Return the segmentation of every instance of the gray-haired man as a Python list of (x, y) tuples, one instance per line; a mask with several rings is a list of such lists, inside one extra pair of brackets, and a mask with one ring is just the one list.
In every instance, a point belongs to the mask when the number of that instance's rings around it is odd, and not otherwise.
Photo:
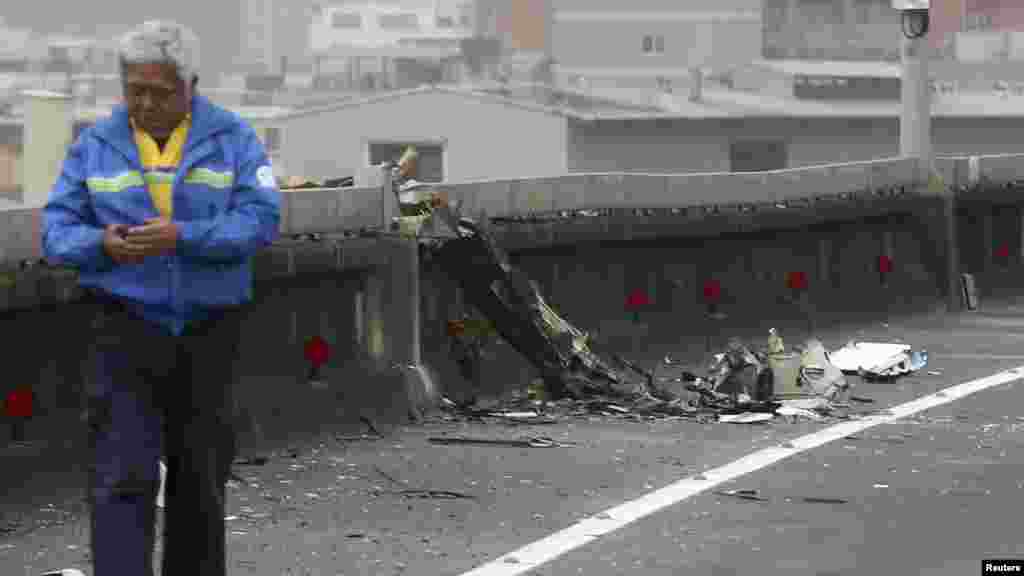
[(169, 22), (148, 22), (121, 39), (120, 50), (125, 105), (115, 109), (112, 116), (85, 130), (69, 150), (60, 176), (43, 211), (43, 249), (48, 260), (78, 268), (80, 283), (96, 305), (89, 374), (90, 436), (95, 458), (90, 482), (92, 562), (97, 576), (141, 576), (152, 574), (155, 533), (155, 503), (161, 454), (167, 463), (163, 575), (221, 576), (225, 575), (225, 485), (235, 450), (231, 400), (243, 309), (252, 297), (250, 256), (277, 237), (280, 197), (268, 158), (252, 127), (196, 93), (198, 42), (189, 30)]

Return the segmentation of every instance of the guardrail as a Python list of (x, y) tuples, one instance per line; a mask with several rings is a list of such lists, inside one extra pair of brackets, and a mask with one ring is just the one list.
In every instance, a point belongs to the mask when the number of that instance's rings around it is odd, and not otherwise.
[[(640, 208), (660, 209), (794, 201), (888, 187), (919, 185), (913, 159), (898, 158), (875, 161), (833, 164), (755, 173), (642, 174), (632, 173), (587, 173), (548, 178), (485, 181), (442, 185), (451, 200), (462, 201), (464, 213), (498, 218), (546, 212)], [(288, 236), (309, 233), (328, 233), (379, 229), (391, 214), (384, 187), (290, 189), (282, 192), (281, 235)], [(968, 181), (995, 182), (1024, 181), (1024, 153), (990, 156), (940, 159), (936, 164), (947, 185), (962, 185)], [(0, 207), (0, 265), (41, 259), (39, 209)]]
[(450, 198), (461, 201), (469, 214), (483, 213), (490, 217), (505, 217), (534, 213), (581, 210), (598, 210), (635, 208), (666, 209), (800, 200), (892, 186), (917, 184), (914, 160), (906, 158), (835, 164), (753, 173), (646, 174), (632, 173), (582, 173), (550, 178), (472, 182), (444, 186)]

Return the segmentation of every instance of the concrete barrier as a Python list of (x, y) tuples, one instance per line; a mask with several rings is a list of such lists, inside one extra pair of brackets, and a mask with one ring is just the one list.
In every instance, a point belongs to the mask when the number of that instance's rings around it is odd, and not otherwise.
[[(692, 347), (702, 333), (724, 334), (745, 322), (769, 323), (803, 314), (786, 302), (785, 272), (804, 271), (809, 277), (811, 303), (823, 318), (859, 308), (879, 314), (938, 297), (955, 276), (946, 256), (977, 270), (983, 297), (1009, 278), (991, 271), (993, 244), (1012, 243), (1019, 262), (1023, 235), (1018, 202), (995, 207), (972, 183), (998, 187), (1016, 175), (1013, 158), (956, 158), (936, 163), (943, 182), (939, 192), (915, 184), (911, 165), (903, 159), (751, 175), (581, 175), (511, 182), (469, 183), (450, 187), (449, 198), (464, 201), (467, 214), (505, 215), (585, 208), (616, 209), (597, 217), (533, 225), (506, 225), (496, 235), (545, 289), (553, 304), (582, 328), (620, 335), (622, 345), (635, 344), (637, 333), (660, 337), (678, 335), (682, 346)], [(459, 311), (457, 291), (450, 283), (411, 274), (417, 266), (408, 240), (338, 236), (319, 242), (283, 240), (255, 258), (256, 302), (246, 333), (242, 367), (249, 394), (249, 421), (266, 426), (287, 414), (321, 413), (309, 421), (352, 417), (337, 406), (364, 403), (399, 414), (408, 398), (408, 375), (370, 374), (389, 365), (421, 362), (435, 367), (449, 382), (459, 382), (446, 357), (443, 323)], [(9, 350), (19, 369), (0, 389), (4, 393), (19, 382), (37, 381), (42, 402), (61, 404), (59, 390), (74, 390), (87, 334), (64, 329), (77, 322), (73, 271), (43, 267), (21, 269), (16, 262), (39, 259), (38, 210), (0, 210), (3, 269), (0, 273), (0, 307), (12, 334), (61, 334), (64, 340), (16, 338)], [(325, 233), (379, 227), (389, 209), (380, 188), (297, 191), (285, 193), (282, 233)], [(340, 382), (327, 391), (312, 391), (305, 382), (301, 343), (312, 334), (325, 338), (335, 351), (328, 369)], [(504, 349), (488, 362), (488, 387), (499, 392), (520, 386), (530, 371), (513, 352)], [(732, 202), (769, 203), (859, 192), (859, 198), (778, 209), (763, 204), (756, 212), (727, 211), (716, 214), (710, 207)], [(710, 277), (723, 281), (723, 307), (730, 317), (721, 324), (708, 324), (703, 317), (702, 282)], [(655, 303), (637, 327), (624, 309), (625, 296), (634, 289), (645, 290)], [(914, 187), (915, 199), (871, 199), (864, 191), (900, 184)], [(947, 216), (953, 191), (964, 215), (957, 235), (949, 236)], [(876, 263), (882, 253), (892, 257), (895, 267), (888, 286), (882, 287)], [(32, 352), (54, 345), (57, 368), (50, 368), (52, 358)], [(637, 206), (664, 210), (656, 214), (630, 212)], [(414, 318), (429, 317), (418, 337)], [(410, 290), (416, 277), (423, 281), (419, 295)], [(663, 211), (685, 207), (685, 214)]]

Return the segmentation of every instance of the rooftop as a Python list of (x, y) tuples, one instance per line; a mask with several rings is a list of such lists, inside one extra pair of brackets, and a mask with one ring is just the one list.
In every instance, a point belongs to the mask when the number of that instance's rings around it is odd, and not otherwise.
[(753, 66), (791, 75), (885, 78), (900, 78), (902, 73), (902, 66), (898, 63), (883, 61), (858, 61), (764, 59), (753, 62)]
[[(583, 121), (663, 119), (713, 119), (757, 117), (850, 118), (899, 118), (901, 106), (900, 102), (886, 101), (840, 100), (818, 101), (728, 89), (708, 82), (698, 101), (690, 101), (688, 87), (681, 87), (672, 94), (665, 94), (653, 89), (590, 89), (585, 91), (566, 87), (553, 88), (537, 84), (515, 84), (501, 85), (496, 83), (424, 86), (414, 89), (384, 92), (365, 97), (344, 98), (321, 106), (278, 111), (276, 117), (303, 116), (375, 103), (425, 93), (444, 93), (479, 99)], [(933, 94), (933, 116), (940, 117), (984, 118), (1024, 117), (1024, 93), (973, 92), (939, 93)]]

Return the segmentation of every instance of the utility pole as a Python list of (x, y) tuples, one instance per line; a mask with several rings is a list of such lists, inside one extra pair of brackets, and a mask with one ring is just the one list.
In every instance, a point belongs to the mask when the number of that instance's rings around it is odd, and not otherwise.
[(907, 28), (915, 26), (907, 21), (915, 18), (909, 15), (913, 10), (904, 10), (901, 16), (903, 20), (901, 39), (902, 80), (901, 87), (902, 109), (900, 127), (900, 155), (904, 157), (913, 157), (918, 159), (919, 173), (922, 179), (927, 179), (931, 173), (933, 155), (931, 136), (931, 94), (928, 69), (929, 49), (927, 41), (927, 23), (921, 35), (907, 33)]
[(952, 312), (961, 309), (959, 262), (956, 197), (952, 187), (945, 184), (933, 170), (933, 153), (931, 135), (931, 92), (929, 84), (928, 61), (930, 56), (927, 35), (930, 23), (929, 0), (892, 0), (894, 8), (900, 11), (902, 76), (901, 88), (902, 108), (900, 127), (900, 152), (902, 157), (913, 158), (916, 162), (919, 186), (926, 190), (926, 198), (922, 208), (922, 215), (927, 229), (933, 231), (932, 244), (935, 250), (934, 271), (938, 289), (945, 297), (947, 309)]

